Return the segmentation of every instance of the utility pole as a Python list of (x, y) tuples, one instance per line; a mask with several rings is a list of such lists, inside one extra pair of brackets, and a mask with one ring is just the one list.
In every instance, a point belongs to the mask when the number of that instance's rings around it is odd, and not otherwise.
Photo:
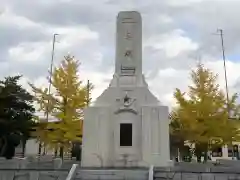
[[(51, 59), (50, 70), (49, 85), (48, 90), (48, 94), (49, 96), (51, 92), (52, 78), (53, 68), (54, 54), (55, 48), (56, 36), (60, 34), (54, 34), (53, 37), (52, 50)], [(49, 111), (48, 113), (49, 109), (48, 108), (49, 104), (49, 100), (48, 99), (47, 108), (46, 116), (46, 120), (48, 123), (49, 115)]]
[[(225, 52), (224, 41), (223, 34), (224, 36), (223, 31), (223, 29), (217, 29), (217, 35), (220, 35), (221, 41), (222, 54), (224, 69), (225, 83), (226, 95), (227, 101), (228, 115), (230, 115), (229, 102), (229, 98), (228, 83), (227, 76), (226, 63)], [(229, 117), (230, 119), (230, 116)]]
[(87, 106), (89, 106), (90, 102), (90, 81), (88, 79), (87, 84)]
[[(221, 40), (222, 54), (223, 61), (224, 65), (224, 69), (225, 81), (226, 94), (227, 102), (228, 118), (229, 119), (231, 119), (230, 111), (229, 106), (229, 96), (228, 85), (227, 76), (226, 63), (225, 54), (224, 41), (223, 34), (224, 36), (223, 31), (223, 29), (217, 29), (218, 35), (220, 35)], [(232, 159), (234, 159), (234, 150), (233, 145), (231, 140), (232, 152)]]
[(221, 38), (222, 55), (224, 66), (225, 83), (226, 94), (227, 100), (228, 112), (229, 114), (229, 98), (228, 85), (227, 74), (226, 67), (225, 52), (224, 43), (223, 34), (223, 30), (221, 29), (217, 29), (217, 32), (219, 32), (218, 36), (219, 34)]
[[(52, 50), (51, 56), (50, 71), (49, 84), (48, 91), (48, 95), (50, 95), (51, 91), (52, 80), (53, 66), (54, 54), (55, 48), (56, 36), (60, 34), (55, 34), (53, 35)], [(46, 122), (48, 122), (49, 116), (49, 99), (48, 101), (46, 111)], [(38, 159), (40, 159), (42, 147), (42, 144), (40, 140), (39, 144), (38, 155)]]

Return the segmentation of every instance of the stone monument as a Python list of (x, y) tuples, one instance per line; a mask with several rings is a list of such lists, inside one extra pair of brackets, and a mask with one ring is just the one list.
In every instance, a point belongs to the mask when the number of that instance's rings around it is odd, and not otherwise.
[(118, 167), (122, 166), (135, 167), (140, 166), (142, 167), (151, 165), (158, 166), (168, 166), (170, 158), (169, 151), (169, 130), (168, 107), (162, 105), (154, 95), (149, 91), (148, 86), (142, 73), (142, 22), (140, 13), (133, 11), (123, 11), (117, 15), (116, 49), (115, 72), (109, 86), (96, 100), (93, 106), (87, 108), (84, 112), (82, 155), (82, 167)]

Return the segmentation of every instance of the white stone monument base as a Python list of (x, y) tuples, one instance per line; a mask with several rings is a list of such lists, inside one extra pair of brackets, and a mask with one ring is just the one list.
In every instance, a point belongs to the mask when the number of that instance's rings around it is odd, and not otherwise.
[[(150, 165), (159, 166), (169, 166), (169, 148), (168, 113), (168, 108), (165, 106), (148, 106), (144, 105), (135, 114), (133, 109), (127, 109), (119, 112), (113, 109), (114, 107), (105, 106), (97, 107), (96, 106), (90, 107), (85, 110), (84, 134), (83, 138), (82, 159), (82, 166), (89, 167), (149, 167)], [(132, 139), (133, 143), (132, 147), (120, 147), (120, 123), (131, 123), (133, 126), (133, 134)]]

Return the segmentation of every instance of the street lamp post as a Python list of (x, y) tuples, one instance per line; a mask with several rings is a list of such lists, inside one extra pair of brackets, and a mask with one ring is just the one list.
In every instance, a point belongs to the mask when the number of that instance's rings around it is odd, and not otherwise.
[(220, 34), (221, 39), (222, 55), (224, 68), (225, 84), (226, 93), (228, 110), (229, 112), (229, 95), (228, 86), (227, 73), (226, 66), (225, 51), (224, 45), (223, 34), (223, 30), (221, 29), (217, 29), (217, 32), (221, 33)]
[[(52, 78), (53, 68), (54, 54), (55, 48), (56, 36), (60, 34), (54, 34), (53, 37), (52, 50), (51, 59), (50, 70), (49, 85), (48, 90), (48, 94), (49, 96), (51, 92)], [(46, 118), (46, 119), (48, 123), (49, 115), (49, 111), (48, 113), (49, 109), (48, 110), (49, 103), (49, 99), (48, 101), (47, 107)]]
[[(229, 105), (229, 95), (228, 86), (227, 73), (226, 66), (225, 51), (224, 44), (223, 33), (223, 29), (217, 29), (218, 34), (219, 33), (218, 35), (220, 35), (221, 39), (222, 54), (223, 62), (224, 70), (225, 82), (226, 96), (227, 100), (227, 104), (228, 118), (229, 120), (232, 119)], [(233, 144), (232, 140), (231, 139), (232, 151), (232, 159), (234, 159)]]
[[(53, 36), (52, 49), (51, 58), (50, 71), (49, 84), (48, 91), (48, 95), (50, 95), (51, 91), (52, 78), (53, 66), (54, 54), (55, 48), (56, 36), (60, 34), (56, 34), (56, 32)], [(46, 111), (46, 120), (48, 123), (49, 115), (49, 99), (48, 101)], [(40, 140), (39, 145), (38, 153), (38, 157), (40, 160), (42, 146), (42, 142)]]

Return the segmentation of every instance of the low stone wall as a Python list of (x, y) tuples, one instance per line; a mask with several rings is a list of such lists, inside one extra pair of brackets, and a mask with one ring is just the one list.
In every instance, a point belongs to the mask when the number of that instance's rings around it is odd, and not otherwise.
[[(55, 180), (57, 179), (62, 180), (66, 180), (68, 174), (73, 164), (79, 164), (79, 162), (72, 160), (64, 161), (63, 163), (61, 159), (56, 159), (42, 158), (39, 160), (35, 158), (29, 158), (6, 160), (0, 158), (0, 180)], [(240, 161), (223, 160), (225, 161), (219, 161), (219, 164), (208, 163), (204, 164), (194, 163), (178, 163), (171, 167), (160, 168), (156, 167), (154, 169), (154, 180), (200, 180), (235, 180), (240, 179)], [(84, 180), (123, 180), (127, 179), (136, 180), (147, 180), (149, 175), (149, 168), (82, 168), (79, 166), (74, 174), (73, 178), (70, 180), (75, 180), (79, 179)]]
[(40, 170), (30, 170), (26, 169), (16, 170), (12, 169), (12, 170), (7, 169), (5, 170), (0, 170), (0, 179), (3, 180), (57, 180), (55, 179), (62, 180), (66, 180), (67, 174), (68, 176), (68, 171), (66, 170), (45, 170), (46, 171)]
[(168, 179), (175, 180), (200, 180), (198, 179), (205, 180), (240, 180), (240, 161), (225, 160), (221, 160), (216, 164), (209, 162), (204, 164), (194, 163), (177, 163), (174, 167), (162, 168), (155, 168), (154, 171), (154, 179), (157, 180), (164, 180)]
[(59, 168), (63, 169), (67, 169), (69, 170), (72, 166), (72, 164), (80, 164), (80, 162), (75, 160), (66, 160), (62, 161), (62, 159), (58, 158), (55, 159), (51, 158), (43, 157), (39, 159), (30, 157), (26, 158), (16, 158), (9, 160), (4, 159), (6, 158), (0, 158), (0, 169), (59, 169)]
[(30, 158), (16, 158), (9, 160), (3, 159), (5, 158), (0, 158), (0, 180), (34, 180), (38, 179), (39, 180), (57, 180), (55, 179), (65, 180), (72, 166), (72, 164), (76, 163), (75, 161), (63, 163), (61, 159), (43, 158), (38, 159), (29, 157)]
[(220, 173), (211, 173), (213, 172), (205, 173), (181, 172), (155, 172), (154, 175), (154, 180), (240, 180), (240, 174), (232, 173), (228, 173), (224, 172)]
[(61, 167), (62, 165), (62, 160), (60, 159), (41, 159), (39, 160), (35, 158), (16, 158), (9, 160), (3, 159), (5, 158), (0, 158), (0, 169), (40, 169), (38, 168), (47, 169), (57, 169)]
[[(70, 160), (62, 162), (62, 159), (56, 159), (42, 158), (39, 160), (35, 158), (29, 158), (6, 160), (0, 158), (0, 180), (57, 180), (55, 179), (62, 180), (66, 180), (67, 177), (73, 164), (78, 164), (79, 162)], [(71, 180), (79, 179), (84, 180), (124, 180), (128, 179), (135, 180), (148, 180), (148, 168), (82, 168), (78, 166)]]

